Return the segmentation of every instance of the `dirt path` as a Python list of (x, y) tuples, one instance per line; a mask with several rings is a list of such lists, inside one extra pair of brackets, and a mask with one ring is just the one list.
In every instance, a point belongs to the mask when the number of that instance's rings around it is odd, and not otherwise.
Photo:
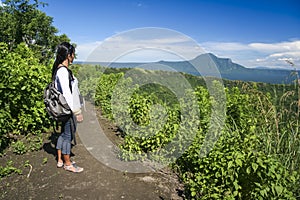
[[(181, 187), (177, 180), (176, 176), (166, 170), (150, 173), (128, 173), (113, 169), (105, 165), (93, 156), (82, 141), (79, 134), (77, 137), (77, 145), (73, 147), (72, 151), (73, 155), (72, 158), (80, 166), (84, 167), (84, 172), (76, 174), (56, 168), (55, 151), (54, 147), (49, 137), (44, 144), (43, 149), (37, 152), (33, 152), (20, 156), (9, 153), (0, 159), (0, 165), (4, 165), (9, 160), (13, 160), (15, 166), (23, 170), (23, 175), (13, 175), (1, 179), (0, 188), (0, 199), (14, 200), (29, 199), (35, 199), (39, 200), (46, 199), (68, 199), (72, 200), (79, 199), (87, 200), (92, 199), (102, 200), (127, 199), (131, 200), (138, 199), (182, 199), (181, 195)], [(116, 129), (109, 123), (105, 119), (99, 118), (99, 121), (104, 132), (112, 140), (118, 140)], [(92, 127), (87, 123), (81, 123), (79, 129), (87, 134)], [(30, 166), (24, 166), (27, 160), (33, 168), (30, 173)], [(85, 120), (88, 121), (88, 113), (85, 113)]]

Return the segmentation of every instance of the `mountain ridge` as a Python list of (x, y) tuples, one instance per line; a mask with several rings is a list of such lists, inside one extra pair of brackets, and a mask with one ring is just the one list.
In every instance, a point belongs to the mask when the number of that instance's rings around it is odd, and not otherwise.
[[(230, 80), (236, 80), (258, 82), (270, 83), (275, 84), (287, 84), (292, 83), (295, 78), (291, 76), (293, 70), (283, 69), (272, 69), (264, 67), (256, 68), (247, 68), (239, 64), (235, 63), (229, 58), (221, 58), (211, 53), (206, 53), (198, 56), (188, 61), (169, 61), (147, 62), (144, 63), (140, 62), (130, 62), (126, 63), (118, 62), (109, 63), (105, 62), (93, 63), (94, 64), (100, 64), (101, 66), (105, 66), (115, 68), (133, 68), (137, 67), (150, 69), (151, 70), (155, 70), (176, 71), (186, 73), (197, 76), (215, 76)], [(299, 75), (300, 71), (297, 71)]]

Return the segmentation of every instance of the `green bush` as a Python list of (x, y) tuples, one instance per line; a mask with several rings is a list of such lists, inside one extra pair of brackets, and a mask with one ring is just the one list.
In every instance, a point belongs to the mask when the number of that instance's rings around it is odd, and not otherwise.
[(102, 76), (102, 72), (104, 69), (99, 66), (85, 65), (84, 66), (80, 66), (77, 75), (77, 77), (79, 81), (79, 85), (81, 94), (88, 100), (93, 102), (95, 101), (95, 97), (97, 86), (99, 82), (99, 78)]
[(102, 74), (98, 82), (96, 90), (95, 99), (95, 105), (101, 107), (102, 114), (110, 119), (113, 119), (112, 113), (111, 102), (111, 98), (113, 94), (114, 89), (120, 78), (124, 76), (124, 74), (123, 73), (119, 73), (117, 74)]
[(285, 199), (294, 199), (293, 192), (293, 186), (296, 180), (296, 174), (290, 174), (278, 160), (271, 156), (267, 156), (261, 151), (257, 151), (258, 138), (255, 136), (254, 132), (242, 137), (242, 133), (238, 131), (224, 131), (212, 151), (207, 155), (203, 157), (199, 155), (201, 144), (196, 142), (184, 156), (177, 161), (181, 172), (181, 176), (186, 185), (187, 194), (190, 198), (201, 199), (274, 199), (278, 198)]
[(27, 152), (28, 150), (26, 145), (20, 140), (17, 141), (12, 143), (11, 147), (13, 148), (13, 152), (16, 154), (21, 155)]
[[(170, 142), (175, 142), (179, 148), (170, 150), (165, 155), (171, 156), (178, 151), (182, 150), (188, 140), (194, 139), (188, 149), (173, 165), (186, 187), (186, 197), (192, 199), (295, 199), (300, 195), (298, 186), (300, 181), (297, 162), (288, 162), (282, 157), (288, 157), (288, 161), (299, 158), (297, 151), (299, 147), (297, 127), (289, 125), (289, 121), (279, 120), (275, 107), (272, 103), (270, 95), (259, 92), (254, 89), (246, 90), (236, 88), (238, 87), (225, 88), (226, 99), (215, 99), (223, 98), (221, 94), (224, 90), (219, 83), (214, 82), (212, 90), (216, 94), (212, 96), (210, 91), (200, 86), (191, 91), (185, 91), (184, 97), (190, 100), (191, 94), (196, 96), (199, 109), (193, 110), (191, 104), (183, 98), (173, 102), (172, 106), (167, 106), (168, 99), (161, 100), (156, 94), (162, 95), (161, 91), (156, 91), (155, 84), (145, 86), (147, 93), (143, 93), (141, 89), (133, 85), (131, 78), (120, 78), (124, 75), (108, 74), (101, 77), (97, 86), (96, 97), (97, 105), (101, 106), (102, 111), (117, 123), (124, 132), (124, 139), (121, 145), (121, 158), (128, 160), (134, 160), (148, 157), (161, 150)], [(160, 123), (152, 124), (152, 119), (159, 119), (159, 112), (152, 112), (153, 107), (158, 104), (166, 110), (167, 118), (162, 127)], [(190, 118), (182, 118), (185, 109), (193, 113)], [(222, 125), (222, 115), (226, 115), (224, 127), (221, 131), (219, 125)], [(226, 109), (222, 109), (222, 100), (225, 104)], [(296, 134), (288, 134), (289, 130)], [(161, 162), (161, 156), (157, 159)], [(279, 151), (274, 151), (276, 147)], [(132, 89), (134, 93), (130, 94)], [(297, 155), (292, 158), (291, 155)]]
[[(257, 109), (256, 104), (248, 94), (242, 94), (236, 87), (231, 89), (226, 89), (227, 97), (227, 114), (226, 125), (212, 150), (205, 155), (201, 154), (203, 147), (203, 138), (208, 133), (203, 129), (199, 129), (199, 135), (186, 153), (181, 158), (177, 160), (177, 166), (183, 180), (186, 185), (186, 192), (189, 197), (195, 199), (274, 199), (278, 198), (285, 199), (294, 199), (295, 183), (297, 179), (297, 174), (289, 172), (282, 163), (279, 162), (274, 155), (269, 155), (265, 154), (263, 145), (260, 131), (262, 126), (261, 122), (264, 118)], [(200, 100), (204, 104), (199, 106), (200, 108), (207, 106), (207, 101)], [(205, 96), (199, 95), (203, 98)]]
[(12, 51), (9, 50), (7, 45), (3, 43), (0, 43), (0, 75), (1, 73), (0, 82), (0, 105), (1, 109), (0, 114), (0, 141), (1, 149), (4, 149), (7, 144), (7, 140), (14, 138), (19, 135), (25, 135), (29, 133), (40, 133), (44, 128), (44, 127), (49, 125), (49, 121), (44, 108), (45, 108), (43, 101), (43, 92), (46, 85), (50, 81), (51, 68), (39, 64), (39, 60), (35, 56), (33, 52), (24, 44), (20, 44), (17, 48)]
[(13, 166), (13, 161), (8, 161), (6, 164), (6, 166), (0, 166), (0, 178), (3, 177), (8, 176), (13, 173), (22, 174), (22, 170), (19, 169)]

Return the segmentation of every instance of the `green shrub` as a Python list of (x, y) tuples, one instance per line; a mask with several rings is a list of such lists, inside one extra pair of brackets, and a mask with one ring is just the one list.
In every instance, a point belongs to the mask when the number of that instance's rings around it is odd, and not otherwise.
[[(273, 105), (270, 94), (263, 94), (254, 89), (245, 90), (234, 87), (225, 89), (226, 99), (215, 99), (221, 98), (224, 91), (219, 83), (214, 82), (213, 88), (215, 95), (203, 87), (197, 87), (192, 91), (185, 91), (185, 98), (190, 99), (192, 93), (197, 97), (198, 109), (193, 109), (189, 101), (182, 99), (176, 101), (170, 100), (173, 106), (167, 106), (168, 99), (161, 101), (157, 94), (162, 95), (164, 90), (155, 92), (155, 84), (145, 86), (147, 92), (139, 91), (138, 87), (132, 84), (131, 78), (123, 78), (123, 74), (106, 74), (101, 77), (97, 86), (96, 97), (96, 105), (100, 105), (103, 113), (118, 124), (124, 132), (125, 137), (121, 146), (121, 158), (127, 160), (142, 159), (148, 157), (156, 159), (153, 153), (161, 151), (169, 142), (175, 142), (179, 148), (175, 149), (171, 148), (165, 155), (171, 156), (178, 151), (182, 150), (189, 140), (194, 139), (188, 149), (173, 165), (186, 187), (186, 197), (193, 199), (296, 199), (300, 194), (298, 186), (300, 182), (299, 169), (299, 141), (298, 127), (294, 126), (299, 123), (299, 119), (294, 117), (280, 115), (277, 111), (277, 107)], [(160, 112), (152, 112), (154, 106), (162, 106), (166, 112), (166, 120), (156, 120), (161, 123), (152, 124), (152, 119), (160, 119)], [(182, 117), (184, 109), (191, 111), (190, 119)], [(221, 130), (223, 114), (226, 116), (223, 129)], [(290, 124), (288, 119), (292, 119), (296, 123)], [(222, 109), (222, 100), (225, 104), (226, 109)], [(159, 162), (162, 157), (158, 157)]]
[(83, 66), (80, 66), (78, 72), (77, 77), (79, 81), (79, 85), (81, 94), (87, 99), (85, 100), (89, 100), (93, 102), (95, 101), (95, 99), (96, 91), (99, 80), (99, 79), (102, 75), (102, 71), (105, 69), (98, 66), (87, 65)]
[(28, 151), (27, 147), (22, 141), (18, 140), (18, 141), (12, 143), (11, 147), (13, 148), (13, 152), (16, 154), (21, 155), (27, 152)]
[(8, 161), (6, 164), (6, 166), (0, 166), (0, 178), (3, 177), (8, 176), (13, 173), (21, 174), (22, 172), (21, 170), (13, 166), (13, 162), (12, 161)]
[(259, 113), (262, 111), (257, 109), (257, 102), (253, 102), (253, 99), (247, 94), (241, 94), (237, 88), (231, 89), (226, 89), (227, 97), (227, 114), (226, 125), (212, 150), (205, 155), (201, 154), (203, 147), (203, 137), (207, 134), (204, 129), (199, 129), (199, 135), (189, 149), (177, 162), (177, 166), (183, 180), (186, 184), (187, 194), (190, 198), (197, 199), (274, 199), (278, 198), (285, 199), (295, 199), (295, 184), (298, 178), (295, 172), (290, 173), (281, 162), (277, 159), (275, 155), (269, 155), (265, 153), (260, 131), (262, 130), (262, 121), (266, 119)]
[(177, 161), (181, 172), (182, 178), (186, 184), (187, 194), (190, 198), (201, 199), (274, 199), (278, 198), (285, 199), (295, 199), (293, 193), (293, 186), (296, 180), (296, 174), (290, 174), (278, 160), (271, 156), (267, 156), (261, 151), (257, 151), (258, 139), (253, 132), (241, 138), (241, 133), (237, 131), (233, 132), (225, 131), (221, 136), (212, 151), (207, 156), (200, 157), (199, 153), (201, 146), (199, 143), (195, 142), (188, 152), (182, 158)]
[(120, 78), (124, 76), (124, 74), (123, 73), (120, 73), (116, 74), (102, 74), (98, 82), (97, 89), (96, 87), (95, 101), (95, 105), (100, 107), (103, 115), (111, 119), (113, 118), (112, 113), (111, 102), (111, 98), (113, 94), (114, 89)]
[(33, 52), (24, 44), (20, 44), (17, 48), (12, 51), (9, 51), (8, 47), (5, 43), (0, 43), (0, 90), (0, 105), (1, 109), (0, 114), (0, 143), (2, 149), (4, 149), (7, 143), (5, 141), (16, 136), (31, 133), (39, 132), (49, 125), (49, 121), (44, 108), (43, 97), (43, 92), (46, 85), (50, 80), (51, 68), (39, 64), (39, 60), (35, 56)]

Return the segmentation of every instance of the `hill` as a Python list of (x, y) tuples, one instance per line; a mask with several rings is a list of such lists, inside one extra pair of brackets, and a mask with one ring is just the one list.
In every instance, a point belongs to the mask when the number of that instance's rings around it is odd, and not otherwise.
[(101, 62), (92, 64), (99, 64), (102, 66), (108, 66), (114, 68), (132, 68), (137, 67), (144, 68), (152, 70), (157, 70), (176, 71), (198, 76), (220, 76), (224, 79), (233, 80), (260, 82), (276, 84), (283, 84), (290, 83), (296, 78), (291, 76), (292, 70), (284, 69), (273, 69), (265, 67), (255, 68), (247, 68), (239, 64), (235, 63), (229, 58), (219, 58), (213, 54), (209, 53), (207, 54), (202, 54), (191, 60), (187, 61), (162, 61), (150, 63), (123, 63), (119, 62), (109, 63)]

